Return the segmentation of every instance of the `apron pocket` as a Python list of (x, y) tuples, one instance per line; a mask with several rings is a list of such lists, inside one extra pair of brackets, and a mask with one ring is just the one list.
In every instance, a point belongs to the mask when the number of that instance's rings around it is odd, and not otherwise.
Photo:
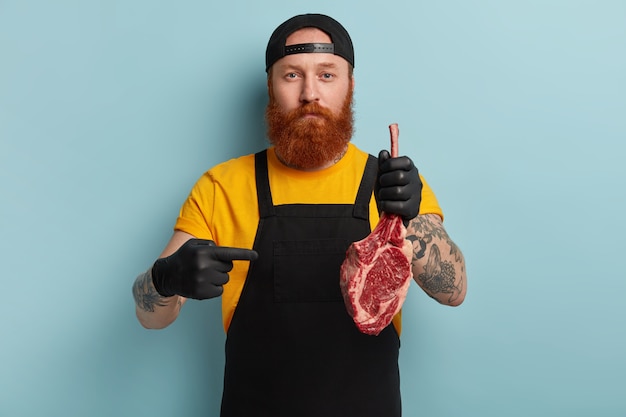
[(274, 259), (274, 302), (328, 302), (343, 301), (339, 283), (340, 267), (346, 255), (346, 251), (350, 242), (344, 239), (325, 239), (321, 240), (287, 241), (273, 241)]

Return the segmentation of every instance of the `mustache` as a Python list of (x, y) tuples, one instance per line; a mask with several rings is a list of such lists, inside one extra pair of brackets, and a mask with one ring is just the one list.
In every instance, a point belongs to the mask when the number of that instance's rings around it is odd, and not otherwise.
[(335, 116), (330, 109), (326, 108), (315, 102), (311, 102), (313, 103), (308, 103), (293, 110), (287, 115), (287, 120), (292, 121), (303, 117), (310, 114), (314, 114), (325, 119), (329, 120), (333, 120)]

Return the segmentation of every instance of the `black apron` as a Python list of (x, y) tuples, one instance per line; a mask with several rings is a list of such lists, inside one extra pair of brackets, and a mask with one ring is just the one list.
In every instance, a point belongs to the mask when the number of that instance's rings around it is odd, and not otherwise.
[(376, 177), (377, 163), (373, 156), (369, 157), (354, 205), (306, 204), (273, 205), (268, 177), (266, 150), (255, 155), (257, 190), (260, 218), (254, 245), (259, 257), (251, 265), (227, 334), (222, 417), (399, 417), (401, 413), (398, 360), (399, 338), (392, 323), (377, 336), (365, 335), (359, 331), (346, 310), (339, 286), (339, 270), (349, 244), (370, 234), (369, 204)]

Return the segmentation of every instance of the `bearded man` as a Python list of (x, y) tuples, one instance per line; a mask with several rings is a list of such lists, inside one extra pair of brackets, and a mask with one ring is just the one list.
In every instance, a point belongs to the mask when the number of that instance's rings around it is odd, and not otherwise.
[[(187, 298), (206, 299), (221, 296), (224, 328), (227, 334), (224, 384), (221, 417), (340, 416), (401, 416), (398, 358), (401, 323), (399, 313), (377, 337), (361, 334), (346, 311), (339, 285), (339, 270), (349, 244), (366, 237), (378, 222), (380, 210), (402, 216), (415, 247), (412, 265), (415, 279), (429, 295), (444, 304), (459, 305), (465, 296), (465, 270), (463, 257), (442, 227), (442, 212), (433, 193), (408, 157), (390, 158), (388, 151), (381, 151), (378, 159), (358, 149), (351, 141), (353, 131), (354, 49), (347, 31), (337, 21), (325, 15), (311, 14), (295, 16), (282, 24), (272, 33), (266, 52), (269, 102), (266, 115), (270, 148), (256, 154), (245, 156), (214, 166), (198, 180), (181, 209), (172, 238), (153, 266), (137, 278), (133, 287), (139, 321), (147, 328), (163, 328), (175, 320)], [(450, 263), (447, 286), (429, 285), (428, 270)]]

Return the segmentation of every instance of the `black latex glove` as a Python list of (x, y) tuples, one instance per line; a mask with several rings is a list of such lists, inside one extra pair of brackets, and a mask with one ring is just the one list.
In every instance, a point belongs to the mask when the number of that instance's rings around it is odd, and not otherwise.
[(375, 191), (375, 195), (378, 205), (379, 210), (387, 213), (400, 215), (403, 219), (404, 226), (407, 226), (410, 220), (418, 216), (421, 199), (422, 183), (419, 176), (418, 171), (411, 159), (405, 156), (395, 158), (391, 158), (388, 151), (383, 150), (379, 153), (378, 162), (378, 176)]
[(255, 260), (258, 256), (257, 251), (239, 248), (216, 246), (212, 240), (190, 239), (173, 254), (168, 257), (157, 259), (152, 268), (152, 276), (154, 285), (158, 293), (166, 297), (178, 295), (194, 299), (206, 299), (220, 296), (223, 291), (223, 285), (229, 281), (228, 273), (233, 269), (233, 260)]

